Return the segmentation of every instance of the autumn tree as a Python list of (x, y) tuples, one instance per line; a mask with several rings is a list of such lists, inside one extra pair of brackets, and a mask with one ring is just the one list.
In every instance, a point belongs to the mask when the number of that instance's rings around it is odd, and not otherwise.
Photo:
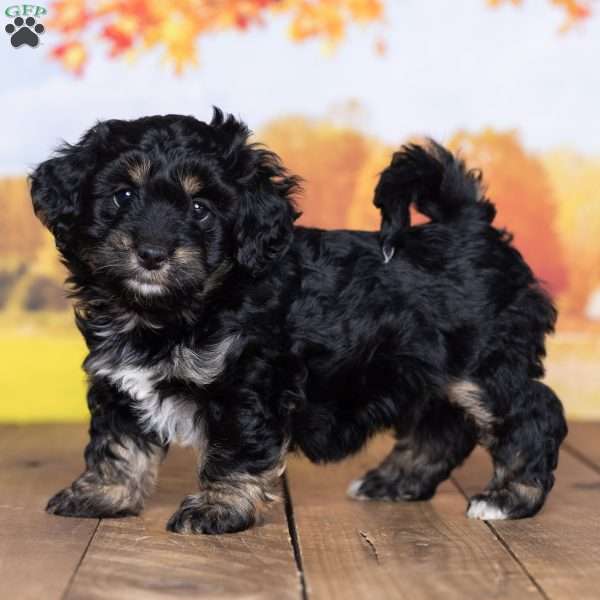
[(558, 209), (551, 183), (541, 161), (524, 150), (514, 132), (503, 133), (487, 129), (477, 134), (459, 133), (450, 140), (449, 147), (461, 153), (470, 166), (482, 169), (487, 187), (488, 195), (497, 206), (498, 214), (494, 223), (497, 227), (507, 227), (514, 235), (515, 243), (535, 272), (549, 287), (554, 294), (563, 291), (567, 283), (567, 271), (557, 228)]
[(582, 316), (593, 292), (600, 289), (600, 162), (599, 158), (591, 159), (568, 151), (556, 151), (542, 158), (558, 201), (557, 229), (561, 239), (565, 258), (569, 269), (569, 284), (562, 303), (562, 308), (570, 313)]
[(0, 257), (2, 257), (2, 267), (5, 271), (10, 265), (30, 260), (36, 253), (42, 243), (43, 228), (34, 215), (27, 182), (25, 177), (7, 177), (0, 179), (0, 204), (2, 211), (2, 217), (0, 221)]
[(392, 150), (384, 145), (373, 142), (368, 155), (356, 174), (356, 183), (346, 218), (346, 227), (353, 229), (372, 230), (379, 230), (381, 218), (379, 210), (373, 204), (374, 190), (383, 169), (389, 164)]
[(0, 308), (10, 312), (17, 312), (25, 308), (34, 288), (43, 289), (44, 304), (61, 310), (68, 307), (62, 284), (65, 277), (65, 271), (59, 260), (52, 236), (42, 225), (33, 213), (28, 184), (25, 177), (9, 177), (0, 179), (0, 204), (2, 208), (2, 219), (0, 219)]
[(304, 212), (301, 223), (327, 228), (341, 228), (347, 226), (347, 217), (354, 195), (359, 176), (371, 151), (371, 141), (361, 133), (346, 127), (300, 117), (290, 117), (273, 121), (260, 132), (258, 139), (277, 152), (290, 170), (304, 178), (304, 192), (301, 203), (301, 208)]

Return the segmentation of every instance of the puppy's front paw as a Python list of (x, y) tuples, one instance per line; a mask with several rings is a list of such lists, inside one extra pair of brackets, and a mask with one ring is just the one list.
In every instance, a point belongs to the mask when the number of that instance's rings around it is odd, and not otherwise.
[(71, 486), (60, 491), (49, 500), (46, 507), (46, 511), (50, 514), (54, 514), (64, 516), (83, 516), (81, 503), (76, 498)]
[(115, 517), (120, 517), (139, 514), (141, 507), (140, 502), (134, 502), (132, 498), (127, 496), (127, 492), (123, 486), (80, 487), (76, 482), (71, 486), (60, 491), (49, 500), (46, 507), (47, 513), (68, 517), (98, 518)]
[(246, 502), (233, 503), (211, 502), (201, 494), (186, 497), (180, 507), (172, 516), (167, 523), (167, 530), (175, 533), (186, 534), (213, 534), (232, 533), (242, 531), (252, 526), (255, 521), (255, 511), (253, 506)]

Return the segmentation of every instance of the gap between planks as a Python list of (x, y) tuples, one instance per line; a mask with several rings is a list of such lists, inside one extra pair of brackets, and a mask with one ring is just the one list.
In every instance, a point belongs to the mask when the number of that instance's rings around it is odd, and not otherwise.
[(99, 529), (102, 520), (103, 519), (99, 518), (87, 544), (84, 549), (82, 554), (68, 582), (64, 592), (61, 597), (61, 600), (66, 600), (69, 594), (74, 582), (76, 576), (80, 568), (84, 561), (90, 547)]
[(308, 600), (308, 595), (303, 565), (301, 548), (299, 543), (299, 539), (293, 510), (293, 504), (288, 480), (286, 471), (282, 476), (282, 481), (285, 507), (285, 511), (288, 527), (289, 536), (293, 551), (297, 569), (301, 588), (301, 596), (302, 600)]
[[(165, 531), (165, 522), (187, 492), (193, 492), (197, 485), (194, 474), (195, 459), (190, 452), (173, 447), (160, 474), (158, 487), (140, 516), (123, 519), (102, 519), (74, 576), (66, 596), (70, 600), (149, 600), (207, 598), (211, 599), (294, 600), (301, 598), (301, 581), (294, 556), (284, 502), (275, 503), (267, 514), (264, 525), (240, 533), (228, 535), (177, 535)], [(281, 487), (278, 492), (285, 498), (285, 491)]]
[[(532, 584), (537, 590), (544, 600), (550, 600), (548, 596), (527, 568), (511, 548), (494, 526), (492, 521), (485, 520), (484, 522), (497, 541), (512, 558)], [(451, 476), (451, 481), (468, 503), (469, 498), (468, 495), (453, 475)]]
[[(506, 546), (547, 598), (558, 600), (574, 598), (596, 600), (600, 583), (600, 521), (597, 516), (600, 503), (600, 482), (598, 478), (600, 461), (600, 424), (589, 424), (581, 425), (572, 423), (570, 434), (561, 450), (554, 488), (550, 493), (546, 504), (538, 515), (530, 519), (488, 522), (488, 526)], [(491, 475), (491, 461), (483, 449), (477, 449), (468, 461), (453, 473), (453, 479), (466, 496), (480, 491), (485, 483), (486, 474)]]
[(295, 533), (308, 597), (312, 600), (334, 600), (338, 598), (404, 599), (411, 600), (441, 597), (457, 599), (490, 597), (544, 599), (539, 590), (486, 524), (468, 520), (464, 515), (466, 504), (463, 494), (450, 482), (444, 483), (433, 501), (412, 503), (358, 502), (345, 497), (345, 490), (350, 481), (379, 462), (384, 456), (390, 441), (383, 436), (373, 442), (366, 451), (347, 461), (331, 466), (316, 466), (301, 458), (291, 458), (287, 474), (293, 511)]
[[(600, 472), (600, 448), (595, 440), (600, 439), (600, 425), (589, 425), (583, 434), (570, 436), (565, 445), (561, 461), (563, 465), (562, 474), (559, 468), (555, 489), (550, 496), (550, 507), (542, 511), (541, 517), (523, 522), (486, 522), (486, 528), (523, 574), (535, 586), (539, 596), (552, 599), (567, 598), (566, 590), (570, 588), (577, 598), (595, 597), (585, 594), (592, 586), (582, 587), (579, 593), (572, 586), (582, 585), (586, 577), (596, 585), (600, 585), (600, 575), (590, 567), (590, 560), (582, 560), (582, 566), (574, 570), (573, 560), (562, 569), (557, 566), (557, 577), (562, 580), (557, 587), (547, 567), (541, 566), (535, 561), (546, 560), (543, 552), (535, 554), (535, 538), (532, 548), (523, 547), (523, 542), (527, 537), (536, 535), (534, 527), (553, 536), (547, 543), (562, 552), (573, 551), (573, 542), (562, 542), (560, 527), (563, 523), (556, 519), (545, 522), (546, 511), (564, 519), (570, 506), (559, 498), (571, 498), (572, 507), (578, 507), (577, 498), (583, 498), (581, 504), (589, 509), (598, 489), (597, 476)], [(50, 438), (54, 441), (48, 446), (43, 443), (41, 447), (61, 449), (44, 456), (44, 470), (36, 473), (35, 482), (39, 481), (42, 472), (48, 480), (52, 477), (52, 492), (57, 481), (65, 477), (67, 471), (73, 470), (75, 476), (79, 460), (81, 434), (74, 428), (57, 426), (52, 432), (44, 428), (2, 428), (5, 442), (19, 438), (19, 443), (9, 446), (12, 450), (12, 458), (6, 454), (2, 457), (6, 465), (18, 463), (24, 465), (28, 458), (32, 464), (38, 461), (40, 440)], [(296, 571), (299, 582), (296, 598), (300, 595), (305, 600), (309, 598), (317, 600), (328, 597), (311, 592), (310, 585), (311, 581), (310, 574), (306, 572), (301, 540), (304, 530), (299, 527), (295, 502), (288, 479), (291, 475), (287, 474), (283, 480), (283, 493), (285, 508), (285, 516), (282, 520), (283, 530), (289, 534), (293, 556), (290, 561)], [(109, 520), (97, 520), (93, 531), (88, 532), (89, 537), (75, 568), (62, 594), (63, 598), (72, 597), (73, 586), (89, 559), (90, 552), (99, 541), (98, 536), (101, 530), (107, 527), (115, 534), (119, 533), (114, 526), (116, 522)], [(485, 483), (483, 479), (486, 469), (481, 460), (481, 456), (474, 456), (476, 466), (470, 469), (473, 473), (458, 473), (451, 479), (462, 498), (475, 491), (473, 487)], [(374, 568), (380, 567), (377, 554), (378, 544), (377, 536), (373, 537), (368, 527), (358, 526), (357, 536), (373, 557)], [(594, 523), (586, 523), (592, 534), (588, 539), (592, 541), (598, 537)], [(55, 523), (65, 527), (75, 524), (73, 519)], [(328, 487), (327, 474), (323, 472), (322, 479), (323, 487)], [(60, 430), (78, 433), (73, 440), (73, 435), (60, 434)], [(43, 483), (36, 494), (46, 489), (49, 483)], [(77, 461), (71, 451), (77, 445)], [(22, 481), (18, 488), (23, 489), (28, 480)], [(340, 471), (345, 471), (343, 464), (334, 468)], [(384, 562), (388, 559), (384, 545)], [(594, 552), (594, 547), (590, 545), (590, 557)], [(578, 515), (571, 514), (575, 524)], [(34, 504), (41, 507), (41, 501), (36, 500)], [(31, 440), (26, 433), (28, 429), (31, 433)], [(301, 511), (306, 511), (306, 506), (301, 506)], [(42, 493), (47, 499), (47, 490)], [(296, 487), (303, 482), (296, 481)], [(519, 527), (522, 532), (519, 540)], [(78, 589), (83, 592), (83, 585)], [(17, 455), (15, 451), (21, 446)], [(376, 461), (380, 456), (372, 458)], [(52, 466), (52, 476), (49, 470)], [(73, 594), (78, 598), (83, 596)]]

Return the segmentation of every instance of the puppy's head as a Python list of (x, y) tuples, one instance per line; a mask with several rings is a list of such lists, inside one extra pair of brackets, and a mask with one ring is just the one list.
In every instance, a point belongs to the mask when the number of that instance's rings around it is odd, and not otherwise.
[(78, 144), (63, 146), (54, 157), (38, 166), (30, 178), (34, 211), (54, 235), (58, 247), (69, 266), (83, 269), (92, 276), (95, 284), (103, 284), (137, 300), (167, 298), (188, 293), (200, 293), (215, 284), (217, 278), (237, 264), (257, 277), (290, 246), (294, 221), (297, 216), (292, 197), (297, 187), (297, 179), (289, 175), (275, 154), (247, 141), (250, 133), (245, 125), (216, 109), (212, 121), (204, 124), (191, 117), (173, 115), (141, 118), (133, 121), (112, 120), (100, 123), (86, 133)]

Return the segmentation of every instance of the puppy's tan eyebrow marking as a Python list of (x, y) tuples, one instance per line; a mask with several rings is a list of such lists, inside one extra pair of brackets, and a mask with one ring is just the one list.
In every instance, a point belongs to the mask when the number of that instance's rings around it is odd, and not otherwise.
[(145, 181), (150, 171), (151, 167), (151, 163), (149, 159), (144, 158), (140, 160), (132, 160), (130, 164), (128, 169), (128, 173), (132, 181), (136, 184), (141, 186)]
[(192, 175), (179, 175), (180, 182), (185, 192), (189, 195), (193, 195), (198, 193), (203, 187), (202, 181), (196, 177)]

